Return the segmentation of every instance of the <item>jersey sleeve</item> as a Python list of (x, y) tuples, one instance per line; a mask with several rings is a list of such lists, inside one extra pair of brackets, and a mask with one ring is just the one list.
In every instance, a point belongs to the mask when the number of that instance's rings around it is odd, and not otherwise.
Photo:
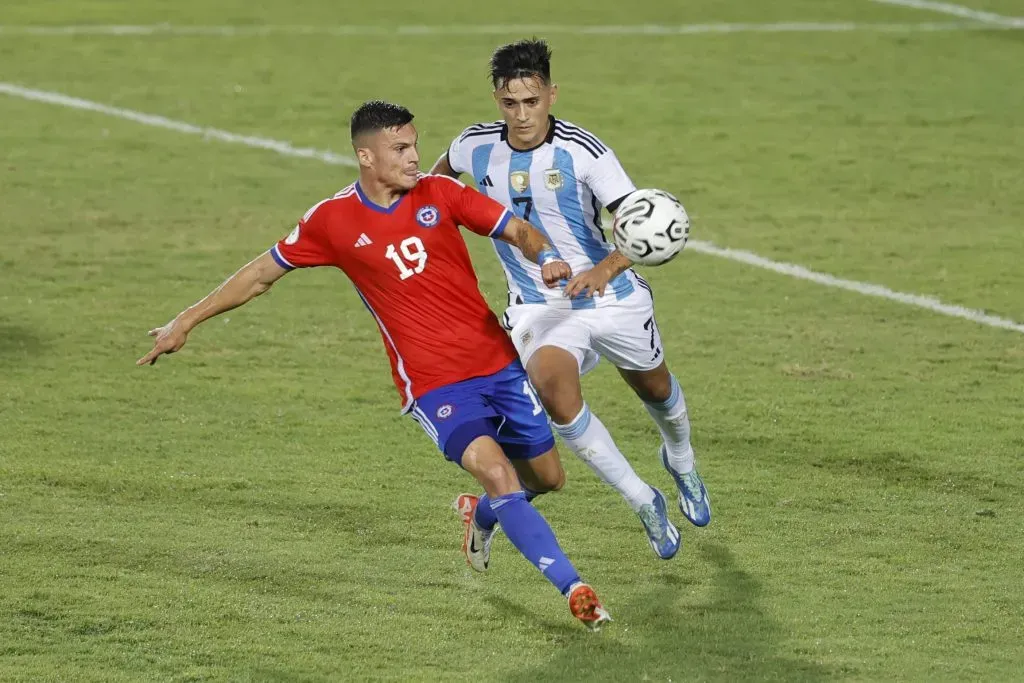
[(585, 179), (587, 184), (603, 207), (607, 207), (636, 190), (634, 184), (611, 149), (607, 149), (591, 163)]
[(282, 267), (289, 270), (297, 268), (331, 265), (332, 256), (326, 230), (328, 211), (324, 209), (325, 200), (310, 209), (297, 224), (290, 234), (275, 244), (270, 251), (273, 258)]
[(501, 204), (457, 180), (444, 176), (436, 176), (440, 182), (453, 218), (459, 224), (480, 235), (495, 238), (500, 237), (513, 214)]
[(458, 174), (466, 173), (471, 171), (472, 161), (470, 158), (471, 151), (468, 145), (464, 144), (464, 137), (466, 130), (451, 142), (447, 152), (447, 159), (449, 167)]

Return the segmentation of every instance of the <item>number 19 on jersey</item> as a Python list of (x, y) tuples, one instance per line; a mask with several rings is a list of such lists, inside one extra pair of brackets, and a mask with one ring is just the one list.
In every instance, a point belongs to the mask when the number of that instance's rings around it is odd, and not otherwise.
[(424, 245), (419, 237), (413, 236), (402, 241), (397, 250), (394, 244), (389, 244), (384, 255), (398, 266), (401, 280), (405, 280), (416, 274), (422, 273), (425, 268), (428, 257)]

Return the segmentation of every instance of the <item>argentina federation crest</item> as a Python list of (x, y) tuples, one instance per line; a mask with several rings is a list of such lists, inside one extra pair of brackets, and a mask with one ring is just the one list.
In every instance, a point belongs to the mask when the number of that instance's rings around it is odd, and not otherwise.
[(521, 193), (525, 192), (529, 186), (529, 171), (515, 171), (510, 174), (510, 183), (512, 187), (516, 192)]
[(562, 173), (559, 169), (548, 169), (544, 171), (544, 180), (545, 188), (551, 191), (559, 191), (564, 185), (564, 181)]

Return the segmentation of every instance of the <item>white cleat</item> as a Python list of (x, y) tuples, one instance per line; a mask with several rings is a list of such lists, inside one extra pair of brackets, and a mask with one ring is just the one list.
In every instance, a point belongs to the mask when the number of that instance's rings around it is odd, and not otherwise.
[(495, 533), (494, 529), (488, 531), (479, 527), (475, 521), (475, 512), (479, 499), (478, 497), (470, 494), (460, 494), (454, 502), (452, 507), (459, 513), (465, 529), (462, 550), (470, 567), (479, 572), (484, 572), (488, 569), (491, 544)]

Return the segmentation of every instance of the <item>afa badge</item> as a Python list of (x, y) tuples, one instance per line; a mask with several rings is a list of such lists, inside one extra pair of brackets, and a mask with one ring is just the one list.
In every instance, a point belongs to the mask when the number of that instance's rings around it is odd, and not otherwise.
[(440, 214), (437, 208), (432, 205), (427, 205), (418, 209), (416, 213), (416, 220), (419, 225), (425, 228), (431, 228), (437, 225), (440, 218)]
[(564, 180), (561, 171), (558, 169), (548, 169), (544, 171), (544, 178), (545, 188), (552, 191), (559, 191), (564, 185)]

